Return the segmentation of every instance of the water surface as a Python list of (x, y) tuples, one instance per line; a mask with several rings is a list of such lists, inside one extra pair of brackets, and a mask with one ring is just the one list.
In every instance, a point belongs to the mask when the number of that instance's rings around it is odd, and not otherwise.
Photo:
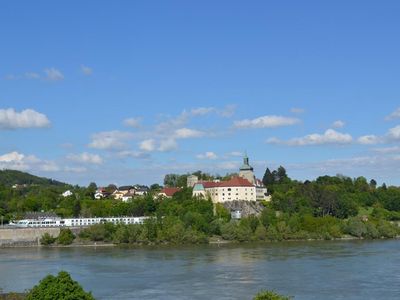
[(283, 294), (295, 296), (296, 299), (400, 299), (400, 240), (374, 241), (306, 242), (275, 243), (269, 244), (212, 245), (202, 246), (143, 248), (124, 247), (72, 248), (26, 248), (0, 249), (0, 287), (5, 291), (22, 291), (35, 285), (41, 278), (50, 273), (54, 274), (61, 270), (67, 271), (98, 299), (249, 299), (261, 289), (273, 289)]

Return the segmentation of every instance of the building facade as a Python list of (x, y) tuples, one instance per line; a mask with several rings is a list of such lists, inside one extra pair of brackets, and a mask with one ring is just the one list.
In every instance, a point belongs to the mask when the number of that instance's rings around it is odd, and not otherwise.
[(253, 169), (249, 164), (249, 160), (246, 154), (242, 166), (240, 169), (239, 176), (234, 177), (226, 181), (200, 181), (193, 185), (193, 196), (205, 198), (210, 198), (215, 203), (220, 203), (237, 200), (250, 201), (269, 201), (270, 199), (267, 189), (260, 180), (256, 179)]

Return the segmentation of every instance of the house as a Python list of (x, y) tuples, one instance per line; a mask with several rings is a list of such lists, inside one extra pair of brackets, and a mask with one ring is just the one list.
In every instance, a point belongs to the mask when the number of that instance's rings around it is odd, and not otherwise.
[(246, 154), (244, 158), (244, 163), (240, 169), (239, 176), (232, 177), (230, 180), (224, 181), (208, 181), (196, 183), (193, 188), (193, 196), (205, 198), (210, 198), (215, 203), (239, 200), (250, 201), (255, 201), (270, 200), (266, 187), (254, 175), (253, 169), (249, 164), (249, 160)]
[(98, 200), (109, 196), (111, 194), (104, 188), (98, 188), (95, 193), (94, 196), (94, 198)]
[(177, 192), (181, 190), (181, 188), (169, 187), (165, 187), (156, 195), (159, 197), (163, 197), (170, 198)]
[(145, 186), (137, 186), (136, 188), (135, 195), (142, 196), (147, 195), (149, 192), (149, 188)]
[(128, 202), (128, 201), (132, 200), (135, 195), (135, 193), (130, 192), (126, 193), (126, 194), (122, 196), (121, 200), (124, 202)]
[(62, 194), (63, 197), (68, 197), (73, 195), (73, 193), (69, 190), (68, 190), (63, 193)]
[(135, 190), (133, 186), (122, 186), (120, 187), (112, 193), (112, 195), (115, 199), (119, 200), (123, 200), (122, 199), (126, 194), (130, 193), (134, 194), (135, 192)]

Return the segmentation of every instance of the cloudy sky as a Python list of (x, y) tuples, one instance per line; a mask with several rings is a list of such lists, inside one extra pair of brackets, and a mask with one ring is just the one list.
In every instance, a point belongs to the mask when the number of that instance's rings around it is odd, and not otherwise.
[(201, 1), (196, 4), (191, 1), (66, 1), (1, 1), (0, 6), (0, 168), (16, 169), (77, 184), (87, 184), (92, 181), (102, 184), (161, 183), (165, 173), (184, 173), (199, 170), (222, 174), (237, 170), (246, 150), (259, 178), (267, 167), (286, 166), (290, 177), (302, 180), (339, 173), (353, 177), (362, 175), (379, 183), (400, 184), (400, 41), (399, 1), (347, 1)]

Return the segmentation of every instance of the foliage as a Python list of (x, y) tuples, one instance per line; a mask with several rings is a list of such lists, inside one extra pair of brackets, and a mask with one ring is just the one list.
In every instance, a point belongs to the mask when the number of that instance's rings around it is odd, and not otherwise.
[(25, 172), (15, 170), (11, 170), (5, 169), (7, 170), (0, 170), (0, 185), (11, 186), (15, 184), (22, 185), (26, 184), (27, 185), (43, 185), (64, 186), (68, 186), (67, 184), (54, 180), (42, 177), (35, 176)]
[(40, 281), (39, 284), (32, 288), (32, 289), (28, 294), (26, 298), (28, 300), (51, 300), (55, 299), (62, 300), (94, 300), (93, 296), (89, 293), (85, 292), (78, 282), (74, 281), (68, 273), (64, 271), (60, 271), (57, 276), (49, 275)]
[(283, 296), (278, 294), (273, 291), (268, 291), (262, 291), (257, 294), (253, 299), (254, 300), (290, 300), (291, 298), (292, 297)]
[(54, 243), (54, 242), (58, 239), (52, 236), (48, 233), (44, 233), (41, 238), (40, 241), (41, 245), (50, 245)]
[(57, 242), (62, 245), (68, 245), (72, 243), (75, 238), (75, 236), (69, 228), (64, 229), (64, 228), (60, 230), (60, 233), (57, 239)]

